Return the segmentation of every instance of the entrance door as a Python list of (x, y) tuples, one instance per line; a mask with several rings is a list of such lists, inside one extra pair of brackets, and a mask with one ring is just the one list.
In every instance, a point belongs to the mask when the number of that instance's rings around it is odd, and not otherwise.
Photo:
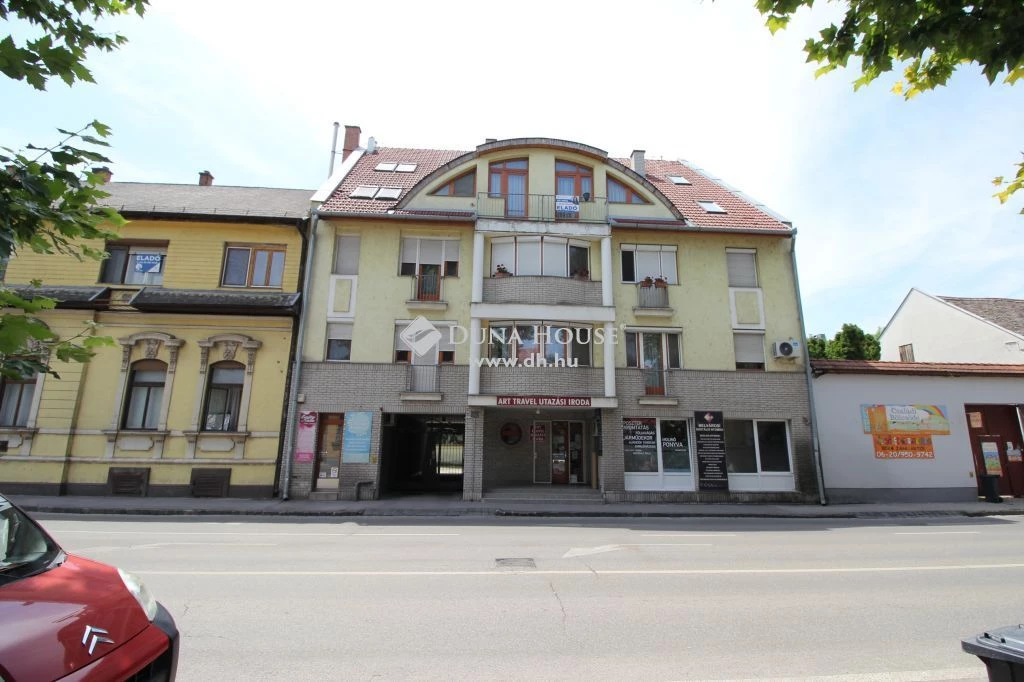
[(551, 484), (569, 484), (569, 422), (559, 421), (552, 421), (551, 426)]
[(314, 490), (337, 490), (339, 486), (339, 476), (341, 460), (344, 416), (340, 414), (321, 414), (320, 419), (317, 446), (317, 454), (314, 470)]
[(585, 481), (584, 470), (585, 465), (584, 450), (584, 424), (581, 422), (569, 422), (569, 438), (568, 442), (569, 464), (569, 483), (582, 483)]

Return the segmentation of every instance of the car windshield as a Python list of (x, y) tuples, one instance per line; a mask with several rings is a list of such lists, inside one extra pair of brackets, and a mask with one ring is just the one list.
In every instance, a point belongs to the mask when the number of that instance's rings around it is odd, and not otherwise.
[(63, 554), (59, 547), (47, 536), (39, 526), (4, 498), (0, 496), (0, 585), (37, 574), (51, 567), (61, 559)]

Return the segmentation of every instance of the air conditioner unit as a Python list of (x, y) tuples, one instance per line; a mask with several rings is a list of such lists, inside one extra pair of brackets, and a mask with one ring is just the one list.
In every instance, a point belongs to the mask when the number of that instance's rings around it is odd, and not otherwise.
[(772, 343), (772, 354), (775, 358), (792, 359), (801, 356), (801, 343), (797, 340), (792, 338), (788, 340), (776, 342)]

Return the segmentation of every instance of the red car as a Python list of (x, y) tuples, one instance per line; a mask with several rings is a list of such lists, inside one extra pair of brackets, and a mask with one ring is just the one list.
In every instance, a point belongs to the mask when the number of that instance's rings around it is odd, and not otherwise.
[(137, 577), (110, 566), (65, 553), (33, 520), (4, 497), (0, 495), (0, 682), (30, 682), (56, 680), (87, 681), (173, 682), (176, 674), (179, 637), (175, 622), (165, 608), (155, 601)]

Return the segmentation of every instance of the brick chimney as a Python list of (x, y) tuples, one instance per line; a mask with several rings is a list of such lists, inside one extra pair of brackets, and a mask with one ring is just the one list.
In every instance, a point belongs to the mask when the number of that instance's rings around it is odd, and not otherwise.
[(204, 170), (199, 173), (199, 186), (212, 186), (213, 184), (214, 177), (208, 170)]
[(631, 155), (631, 165), (633, 170), (642, 177), (645, 177), (645, 150), (634, 150)]
[(361, 133), (360, 126), (346, 125), (343, 146), (342, 160), (344, 161), (359, 145)]
[(104, 166), (105, 167), (96, 167), (92, 168), (92, 172), (100, 176), (101, 176), (101, 182), (105, 184), (110, 182), (112, 177), (112, 172), (109, 168)]

